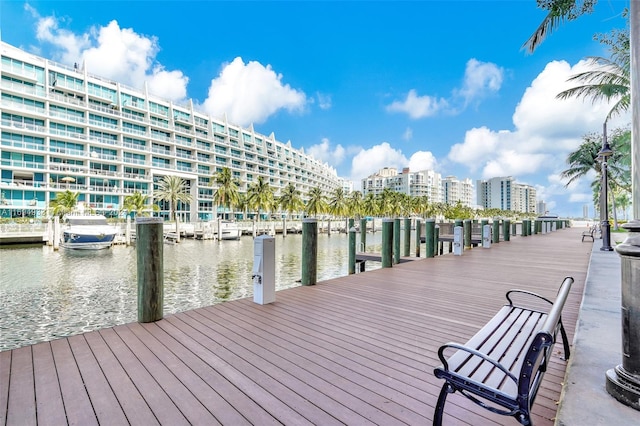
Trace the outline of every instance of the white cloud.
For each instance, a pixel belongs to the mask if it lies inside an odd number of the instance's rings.
[[[402,137],[405,140],[411,140],[413,136],[413,132],[412,128],[408,127],[407,127]]]
[[[317,91],[316,95],[318,103],[318,106],[323,110],[327,110],[331,108],[332,106],[332,99],[331,95],[323,94]]]
[[[241,58],[237,57],[232,62],[225,65],[217,78],[213,79],[210,86],[208,96],[203,105],[206,111],[214,116],[220,116],[226,113],[229,121],[244,126],[254,123],[261,123],[281,109],[285,109],[290,112],[303,110],[307,101],[305,94],[292,88],[287,84],[282,84],[282,75],[274,72],[270,65],[265,66],[253,60],[245,64]]]
[[[482,62],[472,58],[467,62],[465,71],[463,87],[455,93],[464,99],[465,106],[474,101],[482,98],[492,93],[499,91],[503,82],[504,70],[493,63]]]
[[[418,96],[415,89],[411,89],[404,101],[395,101],[388,105],[386,109],[390,112],[400,112],[407,113],[411,119],[417,119],[432,116],[436,114],[440,111],[448,107],[448,102],[444,99],[438,99],[434,97],[426,96]]]
[[[498,176],[523,176],[541,172],[556,173],[567,165],[564,162],[567,154],[579,146],[582,141],[582,135],[599,129],[610,107],[606,104],[596,105],[580,100],[560,100],[555,98],[558,93],[572,86],[565,81],[571,76],[585,70],[585,63],[581,61],[573,67],[563,61],[550,62],[526,90],[513,115],[515,129],[495,131],[485,127],[472,129],[467,132],[463,142],[453,145],[448,155],[450,161],[466,165],[472,171],[480,169],[483,179]]]
[[[436,170],[437,162],[435,156],[431,152],[427,151],[418,151],[413,154],[409,160],[408,166],[411,171]]]
[[[401,151],[392,148],[388,142],[384,142],[367,149],[363,149],[354,156],[352,160],[351,179],[358,182],[363,178],[372,174],[385,167],[394,167],[400,170],[407,165],[408,161]]]
[[[51,55],[57,60],[68,65],[77,64],[86,66],[86,71],[141,89],[147,81],[150,93],[176,101],[180,101],[186,99],[188,79],[181,71],[168,71],[155,60],[160,50],[157,39],[138,34],[132,29],[120,28],[118,22],[113,20],[106,26],[94,26],[85,33],[79,35],[60,27],[61,20],[53,16],[41,17],[33,7],[27,5],[26,7],[36,19],[36,35],[38,40],[50,43],[59,50]]]
[[[520,153],[510,150],[504,150],[496,154],[497,158],[487,161],[482,172],[482,178],[485,179],[502,176],[520,176],[534,173],[548,161],[548,156],[542,153],[536,154],[524,153]]]
[[[386,107],[387,112],[398,112],[408,114],[410,118],[415,119],[434,116],[440,113],[459,113],[474,101],[478,101],[500,89],[504,78],[504,70],[493,63],[482,62],[473,58],[467,61],[462,88],[454,88],[449,99],[426,95],[418,96],[416,89],[411,89],[403,101],[396,100]],[[455,106],[462,103],[459,107]]]
[[[320,144],[314,145],[305,150],[306,153],[317,159],[327,163],[336,168],[344,159],[346,155],[346,149],[339,144],[334,148],[332,148],[329,139],[323,138]]]
[[[513,122],[517,130],[527,137],[534,135],[538,137],[538,141],[547,147],[556,146],[559,140],[566,148],[566,141],[562,140],[567,137],[572,138],[577,134],[583,134],[586,129],[592,129],[600,127],[610,109],[610,104],[601,103],[592,104],[590,100],[586,100],[574,98],[562,100],[556,98],[557,94],[576,85],[575,83],[568,83],[567,79],[572,76],[588,69],[586,61],[581,61],[572,67],[566,61],[554,61],[549,63],[526,90],[513,115]]]
[[[408,167],[411,171],[436,170],[437,162],[435,157],[431,152],[425,151],[416,151],[408,160],[401,150],[395,150],[387,141],[367,149],[360,149],[358,153],[352,158],[351,180],[359,183],[360,180],[376,172],[385,167],[390,167],[395,168],[400,172],[403,168]]]

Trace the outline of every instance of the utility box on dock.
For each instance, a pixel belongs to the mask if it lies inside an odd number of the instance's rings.
[[[455,255],[462,255],[463,253],[463,227],[461,226],[455,226],[454,229],[453,253]]]
[[[252,274],[254,294],[254,302],[262,305],[275,302],[275,238],[265,235],[254,238],[254,261]]]
[[[490,248],[491,246],[491,226],[487,224],[483,226],[482,227],[482,247],[485,248]]]

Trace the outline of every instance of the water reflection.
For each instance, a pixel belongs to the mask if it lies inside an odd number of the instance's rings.
[[[109,250],[95,251],[54,251],[46,245],[14,248],[0,247],[0,350],[4,350],[137,320],[137,292],[136,253],[134,247],[114,246]],[[238,241],[201,241],[186,239],[177,245],[164,245],[164,315],[239,298],[252,296],[253,286],[251,278],[253,255],[253,238],[244,237]],[[344,234],[318,235],[318,281],[346,275],[348,268],[348,237]],[[276,236],[276,290],[298,286],[301,276],[301,235],[290,235],[285,238]],[[368,251],[379,250],[381,233],[367,235]],[[380,266],[372,263],[368,269]]]

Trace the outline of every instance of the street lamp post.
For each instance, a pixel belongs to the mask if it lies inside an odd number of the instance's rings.
[[[633,220],[622,226],[629,231],[627,237],[623,243],[616,245],[616,250],[621,260],[622,363],[606,372],[606,389],[615,398],[622,403],[640,411],[640,223],[640,118],[640,77],[640,42],[640,2],[636,1],[629,2],[630,42],[631,55],[630,74],[631,109],[632,125],[631,160],[633,211]]]
[[[601,225],[602,245],[600,250],[605,251],[613,251],[610,242],[611,241],[610,234],[610,227],[608,213],[608,180],[607,161],[613,152],[607,140],[607,132],[606,119],[603,125],[603,142],[602,147],[599,153],[599,157],[602,161],[602,165],[601,172],[602,176],[601,187],[601,198],[600,202],[601,206]]]

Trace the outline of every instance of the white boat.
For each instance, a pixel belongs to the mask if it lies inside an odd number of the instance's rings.
[[[67,215],[64,219],[65,225],[62,232],[62,239],[61,246],[68,249],[98,250],[111,247],[117,231],[116,227],[108,224],[105,216],[101,215]]]
[[[240,239],[241,234],[241,230],[237,223],[232,221],[227,221],[223,220],[219,222],[220,229],[218,229],[218,238],[221,240],[236,240]]]

